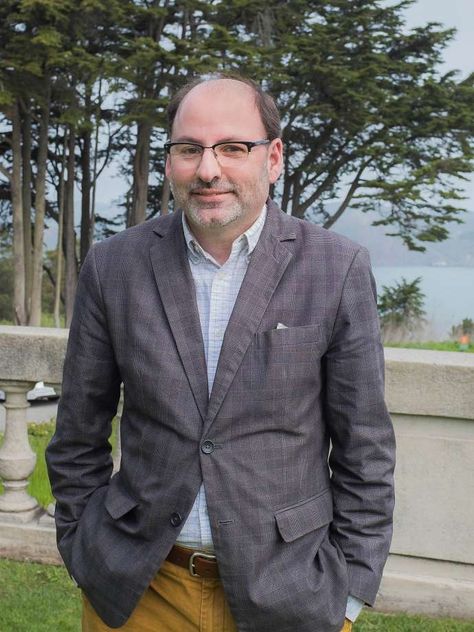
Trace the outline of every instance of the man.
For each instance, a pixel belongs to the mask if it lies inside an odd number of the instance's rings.
[[[94,632],[122,626],[124,630],[230,632],[335,632],[349,630],[363,603],[373,604],[391,539],[394,445],[392,426],[383,401],[383,364],[373,281],[366,251],[348,240],[282,213],[267,196],[283,167],[278,113],[272,98],[247,79],[222,77],[190,83],[172,100],[169,110],[171,142],[167,144],[166,169],[178,212],[139,225],[93,247],[82,269],[70,336],[56,433],[46,454],[57,504],[58,545],[67,567],[84,593],[83,631]],[[108,438],[123,382],[124,404],[121,424],[122,454],[120,471],[113,477]]]

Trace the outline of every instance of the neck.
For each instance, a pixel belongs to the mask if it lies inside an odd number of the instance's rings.
[[[237,222],[232,222],[225,226],[215,225],[202,226],[194,223],[186,216],[186,220],[193,235],[204,250],[209,253],[221,266],[227,261],[231,252],[233,242],[251,227],[254,223],[259,215],[251,218],[245,223]]]
[[[191,225],[190,227],[194,236],[202,248],[214,258],[219,264],[223,265],[228,259],[230,255],[233,243],[248,227],[243,230],[223,230],[230,227],[217,227],[204,228],[199,226]]]

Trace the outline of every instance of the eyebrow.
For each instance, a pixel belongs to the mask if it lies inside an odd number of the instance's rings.
[[[182,136],[184,137],[179,137],[169,142],[177,142],[192,143],[204,146],[202,142],[192,137]],[[239,140],[234,135],[230,137],[226,137],[212,144],[224,143],[229,142],[244,142],[244,140]]]

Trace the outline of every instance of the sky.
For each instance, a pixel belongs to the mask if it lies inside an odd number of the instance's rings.
[[[450,46],[445,50],[445,69],[459,68],[462,72],[462,77],[474,70],[473,52],[474,30],[474,0],[418,0],[406,13],[408,26],[414,27],[431,22],[438,22],[447,27],[455,27],[458,31]]]
[[[464,78],[474,71],[474,0],[419,0],[406,12],[407,24],[411,28],[431,22],[438,22],[448,28],[455,27],[458,31],[450,44],[444,51],[444,70],[458,69],[460,73],[460,78]],[[466,192],[469,197],[469,210],[474,211],[474,174],[466,188]]]

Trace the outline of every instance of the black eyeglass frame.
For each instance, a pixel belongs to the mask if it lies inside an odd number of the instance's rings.
[[[238,144],[246,146],[249,154],[252,148],[258,146],[270,144],[272,140],[266,139],[265,140],[251,141],[241,141],[235,140],[218,142],[211,146],[204,146],[198,143],[184,141],[170,142],[163,144],[167,154],[170,154],[171,147],[178,145],[189,145],[201,148],[204,154],[204,149],[211,149],[215,155],[215,148],[221,145],[225,145]]]

